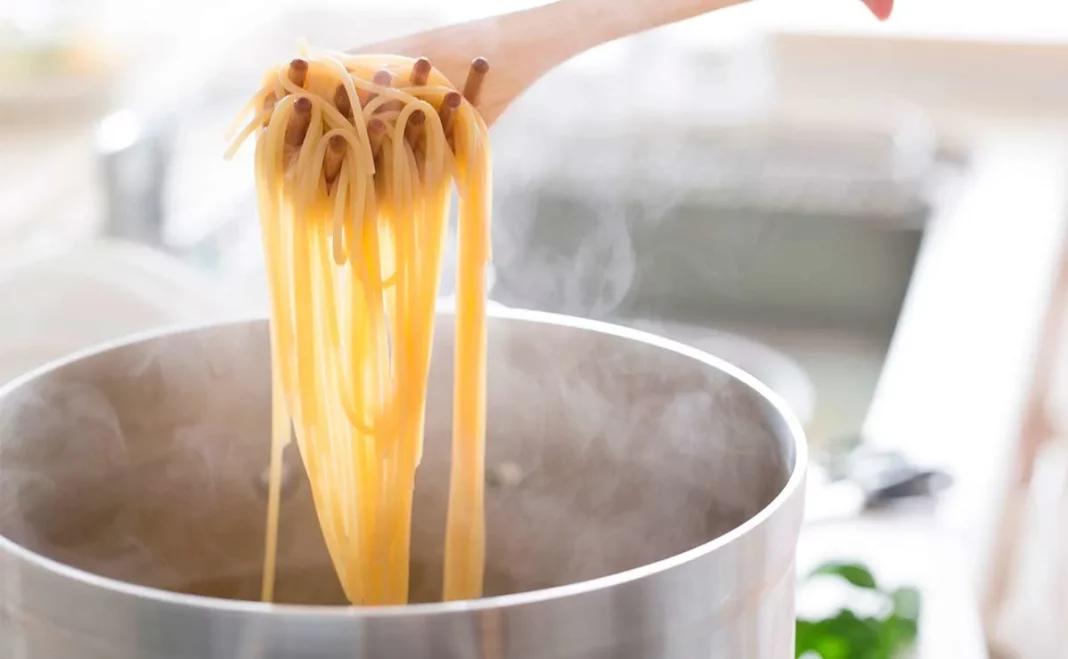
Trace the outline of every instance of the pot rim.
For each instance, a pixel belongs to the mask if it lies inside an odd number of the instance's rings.
[[[87,572],[33,552],[0,534],[0,554],[9,554],[49,572],[113,593],[165,605],[196,609],[209,609],[242,615],[275,615],[337,619],[394,618],[408,616],[435,616],[495,610],[556,600],[607,589],[654,576],[698,559],[738,540],[764,523],[791,499],[804,494],[803,485],[808,457],[807,443],[801,423],[780,396],[743,369],[691,346],[647,332],[600,321],[547,312],[513,308],[488,309],[488,316],[508,320],[555,325],[610,335],[680,354],[726,373],[758,394],[777,412],[792,440],[795,459],[789,479],[774,499],[750,519],[730,531],[696,547],[660,560],[621,572],[588,580],[532,591],[467,600],[382,606],[343,606],[280,604],[243,600],[233,600],[179,593],[125,582]],[[34,369],[0,386],[0,402],[19,388],[48,373],[81,360],[141,342],[206,329],[268,321],[264,315],[242,317],[180,325],[140,332],[75,352]],[[438,309],[438,315],[452,315],[452,311]]]

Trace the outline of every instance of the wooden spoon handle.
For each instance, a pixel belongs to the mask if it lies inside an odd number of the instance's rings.
[[[487,124],[492,124],[514,99],[546,73],[570,58],[594,47],[627,36],[743,3],[749,0],[560,0],[552,3],[516,12],[445,27],[360,48],[357,52],[399,54],[414,57],[426,57],[457,86],[463,84],[473,58],[484,57],[493,69],[487,79],[478,107]],[[862,0],[881,19],[888,18],[893,6],[893,0]]]
[[[515,98],[546,73],[570,58],[592,48],[616,39],[741,3],[748,0],[643,0],[628,2],[617,0],[560,0],[550,4],[437,29],[359,48],[356,52],[401,54],[413,57],[427,57],[455,86],[462,85],[472,60],[476,56],[484,57],[492,68],[479,104],[479,110],[487,124],[493,123]]]

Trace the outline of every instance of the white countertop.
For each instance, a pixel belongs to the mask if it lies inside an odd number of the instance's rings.
[[[837,522],[809,523],[803,528],[798,551],[798,574],[803,575],[825,561],[856,561],[868,566],[882,587],[910,586],[919,589],[922,597],[918,644],[914,659],[987,659],[987,654],[973,579],[959,558],[965,550],[960,539],[943,527],[929,510],[913,509]]]
[[[919,657],[986,657],[979,645],[972,655],[963,651],[984,638],[976,596],[986,576],[994,527],[1013,468],[1012,453],[1022,428],[1038,347],[1063,249],[1068,205],[1068,152],[1058,133],[1003,129],[983,137],[975,145],[972,177],[945,214],[936,218],[929,229],[865,431],[874,444],[897,448],[919,462],[945,468],[956,481],[934,512],[861,521],[830,534],[834,546],[854,549],[922,588],[931,602],[924,616]],[[813,530],[811,542],[818,545],[824,530]]]

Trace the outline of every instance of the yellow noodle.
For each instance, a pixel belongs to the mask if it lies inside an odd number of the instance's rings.
[[[459,246],[452,458],[443,586],[446,600],[481,596],[484,546],[483,478],[485,418],[485,268],[488,257],[489,153],[487,130],[476,110],[465,102],[455,113],[451,150],[437,111],[453,85],[438,70],[432,70],[424,87],[408,83],[414,60],[401,56],[318,53],[306,56],[308,68],[302,87],[289,80],[287,63],[270,71],[244,111],[250,118],[226,154],[231,156],[246,138],[256,135],[256,181],[270,294],[273,420],[263,590],[266,602],[274,598],[282,450],[293,434],[307,473],[320,526],[343,591],[353,604],[401,604],[407,602],[413,490],[422,450],[435,311],[453,183],[460,193]],[[299,147],[286,145],[285,134],[300,97],[311,102],[310,124]],[[339,134],[348,144],[336,180],[327,185],[322,168],[329,140]],[[373,117],[386,122],[388,128],[376,160],[365,124]],[[425,115],[418,150],[405,139],[405,128],[416,111]],[[351,123],[332,103],[341,85],[357,119]],[[394,88],[377,85],[371,79],[382,68],[392,73]],[[360,93],[375,94],[364,106]],[[381,107],[397,100],[399,109]]]

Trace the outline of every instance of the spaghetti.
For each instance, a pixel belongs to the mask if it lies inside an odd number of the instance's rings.
[[[291,425],[307,472],[321,529],[334,567],[346,595],[353,604],[402,604],[407,601],[412,493],[421,451],[435,311],[453,184],[459,193],[453,441],[443,589],[445,599],[469,599],[481,595],[484,552],[483,480],[486,390],[485,267],[489,257],[490,154],[486,127],[474,105],[485,62],[476,59],[463,95],[425,59],[325,53],[298,59],[269,71],[244,113],[254,115],[234,141],[229,156],[250,136],[256,135],[255,174],[271,303],[273,415],[263,600],[273,599],[283,449],[289,443]]]

